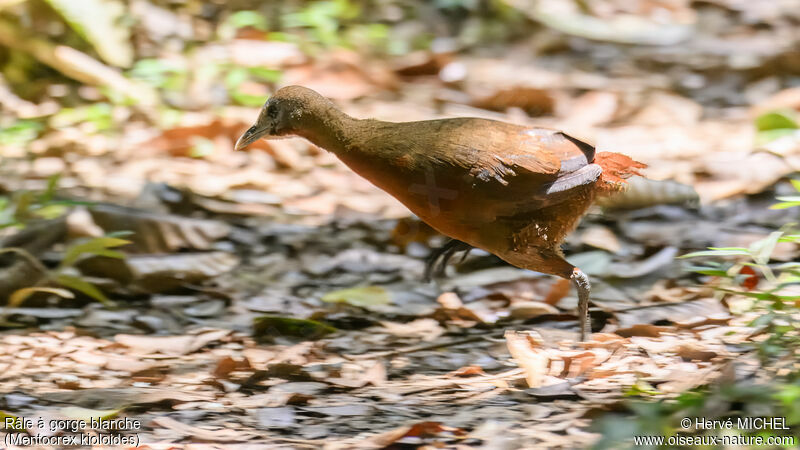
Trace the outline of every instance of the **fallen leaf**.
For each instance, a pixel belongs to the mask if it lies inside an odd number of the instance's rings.
[[[622,249],[621,245],[615,234],[607,227],[600,225],[592,225],[582,232],[579,238],[583,244],[616,254]]]
[[[237,369],[237,364],[235,360],[229,356],[225,356],[217,362],[216,366],[212,373],[214,377],[219,378],[225,379],[229,377],[230,373]]]
[[[379,286],[366,286],[339,290],[330,292],[324,295],[320,300],[331,303],[346,303],[354,306],[366,308],[373,306],[390,304],[391,300],[389,294],[385,289]]]
[[[526,112],[529,116],[535,117],[552,114],[554,109],[555,102],[553,98],[547,90],[527,87],[514,87],[512,88],[500,90],[488,96],[473,101],[472,106],[490,110],[503,112],[512,107],[521,109]]]
[[[273,428],[284,429],[296,425],[297,421],[294,407],[284,406],[280,407],[260,408],[256,410],[256,416],[259,426],[263,428]]]
[[[487,375],[480,366],[467,366],[460,368],[455,371],[449,373],[448,376],[457,377],[470,377],[474,376]]]
[[[273,316],[262,316],[254,319],[254,328],[253,335],[258,339],[265,339],[280,336],[298,338],[306,340],[316,340],[336,331],[336,328],[330,326],[320,322],[312,320]]]
[[[511,331],[507,331],[505,335],[507,346],[510,353],[517,364],[525,370],[527,385],[532,388],[542,386],[544,382],[544,378],[547,373],[549,359],[539,345],[530,335]]]
[[[428,422],[419,422],[412,425],[401,427],[369,438],[363,442],[363,447],[366,448],[374,446],[381,448],[388,447],[407,437],[411,437],[422,438],[435,436],[445,431],[451,431],[455,434],[463,434],[463,430],[443,426],[440,422],[426,421]]]
[[[547,314],[556,314],[559,312],[557,308],[546,303],[542,302],[528,301],[516,302],[510,306],[510,317],[513,319],[523,320],[532,318]]]
[[[642,324],[650,324],[661,321],[668,321],[674,323],[694,322],[700,319],[730,317],[729,312],[718,299],[711,298],[702,299],[671,303],[665,303],[641,306],[613,312],[618,322],[620,328],[627,328]]]
[[[679,346],[674,350],[681,358],[687,361],[699,361],[708,362],[719,355],[715,352],[702,348],[700,345],[692,343],[687,343]]]
[[[212,430],[207,428],[188,425],[166,416],[159,416],[152,419],[151,424],[155,426],[166,428],[180,436],[190,438],[197,441],[224,442],[239,442],[248,440],[252,437],[247,433],[240,430],[235,430],[222,428]]]
[[[231,330],[213,330],[194,335],[166,336],[153,336],[131,335],[119,334],[115,336],[115,341],[120,344],[125,346],[140,354],[154,354],[158,353],[163,355],[172,356],[182,355],[192,353],[209,344],[219,340],[231,333]]]
[[[621,328],[616,330],[615,333],[623,337],[641,336],[648,337],[659,337],[663,333],[674,331],[674,327],[667,327],[648,324],[638,324],[627,328]]]

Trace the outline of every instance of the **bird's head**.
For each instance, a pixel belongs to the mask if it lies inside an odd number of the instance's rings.
[[[290,135],[303,135],[303,131],[313,124],[315,119],[326,113],[329,108],[333,107],[332,103],[311,89],[299,86],[289,86],[280,89],[264,104],[255,123],[238,139],[235,145],[235,150],[241,150],[261,138],[279,137]]]

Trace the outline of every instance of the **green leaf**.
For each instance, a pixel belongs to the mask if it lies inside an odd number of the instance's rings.
[[[9,145],[18,145],[25,144],[37,138],[44,127],[42,122],[34,120],[19,120],[7,125],[0,127],[0,146]]]
[[[694,252],[680,256],[678,258],[688,258],[708,256],[750,256],[751,254],[749,250],[744,248],[736,247],[717,248],[713,247],[709,247],[709,250],[703,251]]]
[[[49,177],[47,181],[47,186],[45,190],[39,197],[38,201],[41,203],[46,203],[52,201],[56,192],[57,187],[60,180],[61,174],[56,174]]]
[[[63,286],[80,292],[108,306],[113,306],[113,302],[94,285],[78,277],[64,274],[60,274],[55,277],[55,281]]]
[[[767,237],[761,240],[754,242],[750,247],[750,251],[757,264],[767,264],[780,238],[783,234],[782,230],[773,232]]]
[[[699,266],[690,266],[686,268],[686,269],[692,272],[698,273],[703,275],[723,277],[728,277],[727,271],[722,269],[709,267]]]
[[[26,288],[22,288],[15,291],[10,295],[6,307],[9,308],[14,308],[20,305],[28,298],[35,293],[40,292],[45,292],[54,294],[64,298],[74,298],[73,292],[63,289],[47,287],[28,287]]]
[[[366,286],[333,291],[326,294],[320,299],[324,302],[333,303],[346,303],[354,306],[368,308],[372,306],[389,304],[391,301],[389,294],[385,289],[379,286]]]
[[[237,11],[229,16],[226,22],[235,28],[251,27],[259,30],[266,31],[267,29],[267,24],[266,20],[262,14],[256,11],[245,10],[243,11]]]
[[[260,67],[252,67],[247,69],[251,76],[264,81],[276,83],[282,78],[283,72],[279,70]],[[262,101],[263,104],[263,98]]]
[[[762,131],[784,129],[797,129],[798,127],[795,113],[790,110],[783,110],[779,111],[774,111],[766,113],[756,118],[755,124],[758,131]]]
[[[786,202],[778,203],[770,206],[769,209],[777,210],[780,209],[785,209],[800,206],[800,201],[788,201]],[[777,199],[781,200],[781,197]]]
[[[800,192],[800,179],[794,179],[790,180],[790,182],[797,191]]]
[[[757,147],[763,146],[775,140],[788,136],[794,135],[797,131],[796,129],[788,128],[784,128],[782,129],[778,129],[762,131],[758,132],[756,135],[755,143]]]
[[[88,241],[76,244],[67,249],[60,266],[63,267],[68,267],[72,265],[85,255],[91,255],[106,256],[119,259],[122,259],[126,256],[122,253],[117,251],[109,250],[109,248],[117,247],[129,244],[132,242],[127,240],[109,236],[94,238]]]
[[[20,431],[25,431],[24,422],[24,418],[8,413],[4,411],[0,411],[0,421],[3,425],[3,429],[9,430]]]
[[[118,67],[128,67],[133,61],[133,49],[130,38],[130,22],[126,18],[126,9],[125,4],[117,0],[46,0],[67,22],[74,30],[91,44],[104,61]]]
[[[298,338],[309,340],[316,340],[328,334],[335,332],[336,328],[318,321],[275,316],[262,316],[254,319],[254,336],[258,339],[266,339],[278,336]]]

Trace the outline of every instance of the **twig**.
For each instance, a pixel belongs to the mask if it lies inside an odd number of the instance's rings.
[[[25,249],[20,247],[8,247],[6,248],[0,248],[0,254],[7,253],[14,253],[22,257],[35,268],[39,271],[44,274],[48,274],[48,269],[35,257],[29,252]]]

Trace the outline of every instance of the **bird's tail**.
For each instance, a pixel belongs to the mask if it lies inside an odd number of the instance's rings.
[[[647,167],[646,164],[636,161],[625,155],[619,153],[607,152],[600,152],[595,155],[594,163],[599,165],[602,169],[598,186],[603,194],[611,194],[623,190],[627,184],[625,180],[634,175],[642,176],[639,170]]]

